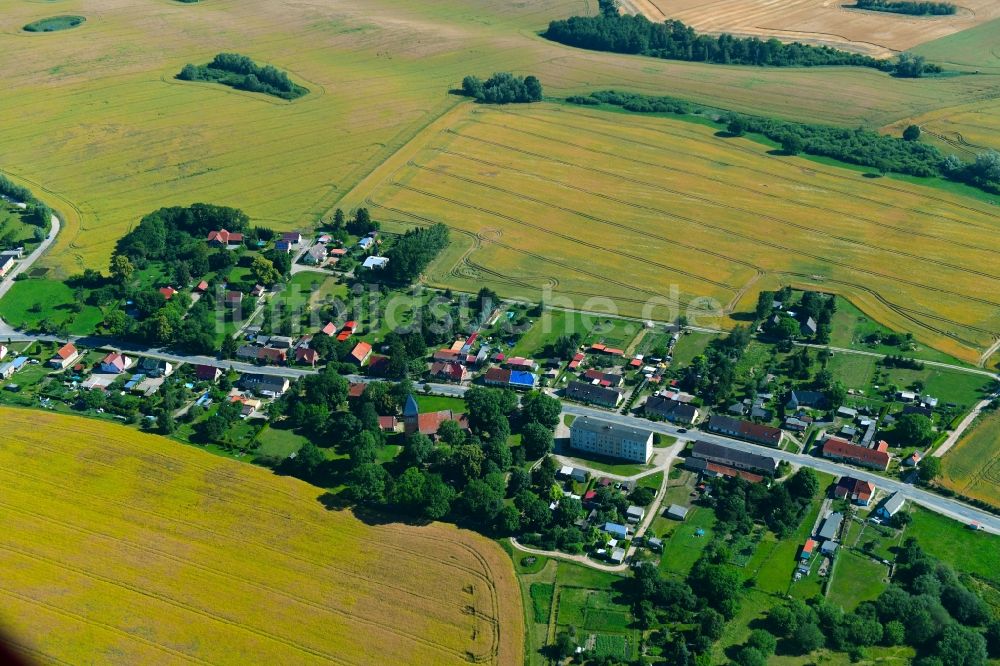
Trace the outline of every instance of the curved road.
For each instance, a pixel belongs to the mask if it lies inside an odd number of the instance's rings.
[[[18,262],[15,266],[0,283],[0,300],[4,297],[13,285],[16,277],[30,268],[52,244],[60,230],[60,222],[56,216],[52,214],[51,221],[51,230],[49,234],[32,253]],[[13,334],[14,330],[0,318],[0,334],[5,336]]]

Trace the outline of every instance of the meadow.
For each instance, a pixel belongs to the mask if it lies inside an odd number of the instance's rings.
[[[26,34],[20,27],[50,14],[46,3],[10,2],[0,18],[0,65],[5,73],[5,93],[0,103],[0,167],[20,184],[27,185],[65,218],[64,230],[44,262],[61,278],[84,267],[104,268],[118,238],[143,215],[159,207],[202,201],[244,208],[256,222],[283,229],[308,229],[366,175],[461,101],[448,93],[466,74],[510,70],[537,74],[551,95],[575,94],[599,88],[624,87],[640,92],[672,94],[741,111],[848,125],[882,126],[900,118],[975,99],[997,85],[997,76],[965,77],[909,82],[866,69],[839,68],[823,71],[713,66],[580,51],[545,41],[536,34],[552,19],[588,11],[588,3],[572,0],[511,3],[498,0],[402,0],[249,3],[227,0],[192,4],[169,2],[136,4],[125,0],[64,0],[59,11],[87,18],[84,28],[52,34]],[[186,62],[203,62],[219,51],[237,51],[282,69],[312,91],[292,103],[206,83],[176,81],[172,77]]]
[[[0,516],[5,527],[0,538],[0,565],[6,573],[0,583],[0,622],[26,656],[46,662],[88,662],[159,663],[168,662],[251,663],[515,663],[523,652],[523,630],[517,584],[508,558],[495,544],[477,535],[446,525],[367,524],[345,510],[324,509],[318,488],[106,422],[34,411],[3,408],[0,436]]]
[[[1000,442],[1000,409],[989,412],[984,412],[973,426],[942,459],[942,473],[939,483],[964,495],[1000,506]]]
[[[1000,150],[1000,99],[989,99],[933,111],[916,117],[904,119],[887,127],[887,131],[899,134],[907,125],[916,124],[921,128],[923,141],[936,145],[945,155],[955,154],[966,161],[971,161],[979,154],[989,150]],[[1000,30],[1000,21],[996,27]]]
[[[866,176],[862,173],[771,152],[749,139],[717,137],[712,127],[699,123],[542,104],[523,109],[462,107],[391,160],[346,199],[353,204],[364,203],[394,228],[439,221],[448,225],[465,251],[445,254],[424,276],[429,284],[475,291],[485,284],[505,295],[535,299],[547,290],[546,303],[594,310],[610,299],[622,314],[668,320],[685,313],[693,325],[726,324],[705,314],[718,309],[727,314],[752,309],[757,290],[781,283],[842,294],[891,329],[913,331],[920,341],[973,364],[1000,332],[996,294],[999,215],[987,205],[925,187]]]

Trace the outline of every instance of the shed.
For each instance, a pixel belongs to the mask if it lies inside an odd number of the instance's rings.
[[[626,510],[626,517],[629,522],[640,522],[645,516],[645,508],[633,505]]]
[[[684,521],[689,511],[689,508],[676,504],[671,504],[666,511],[666,516],[675,520]]]

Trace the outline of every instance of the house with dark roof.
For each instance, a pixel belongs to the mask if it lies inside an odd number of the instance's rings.
[[[772,476],[776,473],[778,465],[778,460],[769,456],[754,453],[715,443],[697,439],[693,446],[691,456],[730,467],[740,470],[748,470]]]
[[[834,496],[839,499],[843,499],[854,503],[861,506],[868,506],[875,491],[875,485],[870,482],[847,476],[843,476],[838,482],[834,489]]]
[[[235,307],[241,304],[243,299],[243,293],[238,291],[228,291],[225,295],[224,299],[225,305],[231,307]]]
[[[296,350],[295,359],[296,357],[296,362],[310,365],[314,368],[320,359],[319,354],[316,350],[306,347],[300,347]]]
[[[812,317],[808,317],[800,326],[800,332],[803,337],[811,337],[815,335],[817,331],[817,323]]]
[[[265,363],[278,364],[283,364],[287,363],[287,357],[288,351],[287,349],[272,347],[269,346],[258,348],[257,360]]]
[[[719,415],[712,415],[709,420],[707,427],[709,431],[738,438],[773,447],[777,447],[781,445],[784,434],[780,429],[765,425]]]
[[[791,410],[796,410],[803,407],[818,409],[824,409],[827,405],[827,398],[823,393],[814,391],[796,390],[791,392],[788,402],[786,404],[786,409]]]
[[[290,388],[290,382],[287,378],[270,375],[248,373],[243,375],[239,380],[239,384],[242,389],[252,391],[260,395],[270,397],[278,397],[284,394]]]
[[[200,381],[205,381],[214,382],[218,380],[222,374],[222,370],[220,368],[210,365],[198,364],[195,368],[195,376]]]
[[[622,392],[617,389],[576,381],[568,383],[563,396],[570,400],[612,408],[617,407],[621,402],[623,398]]]
[[[671,422],[687,424],[693,424],[699,418],[699,410],[693,405],[672,400],[659,396],[652,396],[644,403],[644,410],[647,415],[663,419]]]
[[[608,373],[595,369],[588,369],[583,373],[583,377],[592,383],[596,381],[599,385],[607,387],[620,387],[624,380],[622,375],[614,373]]]
[[[874,469],[878,469],[884,471],[888,468],[891,457],[888,452],[856,445],[836,437],[827,437],[823,444],[823,456],[835,460],[843,461]]]
[[[843,514],[837,512],[833,512],[826,517],[816,537],[822,540],[835,540],[839,532],[843,519]]]

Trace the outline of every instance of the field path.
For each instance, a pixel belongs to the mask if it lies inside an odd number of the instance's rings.
[[[953,447],[964,433],[972,424],[984,409],[992,402],[992,398],[979,402],[973,409],[961,422],[958,426],[948,437],[932,454],[934,457],[941,457]]]

